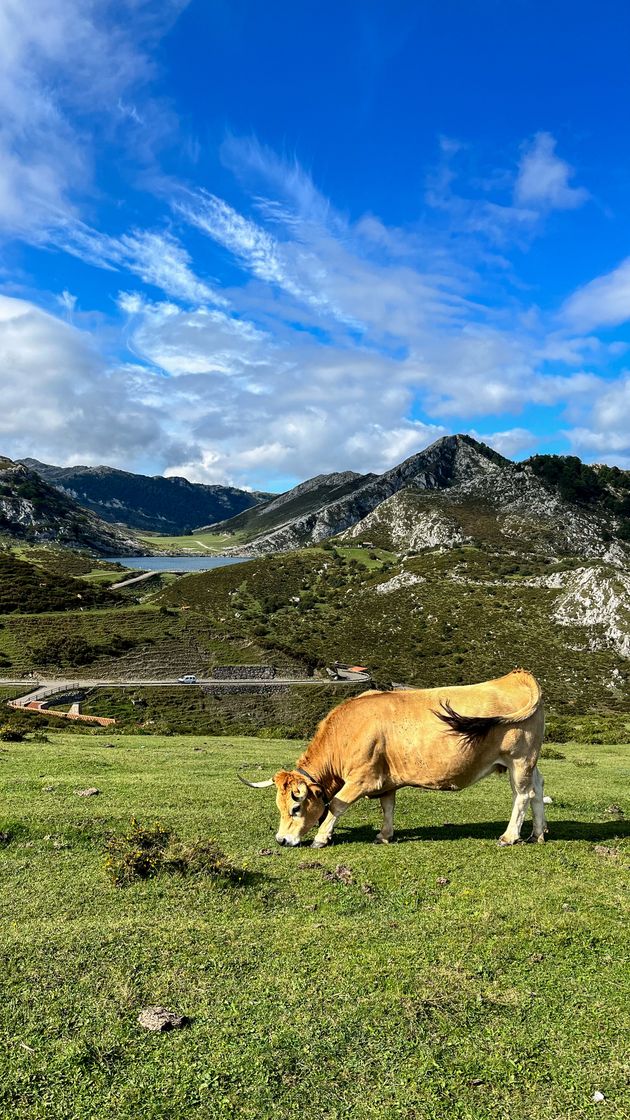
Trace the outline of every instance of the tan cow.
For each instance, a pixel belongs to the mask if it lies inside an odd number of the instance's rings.
[[[370,691],[341,703],[326,716],[293,770],[282,770],[266,781],[244,783],[257,789],[276,784],[280,823],[275,839],[282,845],[297,846],[317,823],[319,827],[312,846],[319,849],[331,843],[336,822],[360,797],[380,798],[384,821],[375,843],[389,843],[393,836],[393,818],[396,789],[406,786],[449,791],[461,790],[493,772],[508,770],[513,794],[513,809],[509,824],[498,842],[503,846],[518,843],[527,805],[531,802],[533,826],[531,840],[543,843],[546,830],[543,797],[543,780],[537,765],[544,732],[544,713],[540,687],[531,673],[518,669],[498,679],[474,685],[391,692]]]

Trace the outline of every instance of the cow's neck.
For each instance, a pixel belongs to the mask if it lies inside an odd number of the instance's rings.
[[[320,748],[319,744],[311,743],[307,749],[297,761],[296,767],[301,767],[310,774],[315,781],[320,784],[329,799],[343,786],[343,778],[329,748],[325,751]]]

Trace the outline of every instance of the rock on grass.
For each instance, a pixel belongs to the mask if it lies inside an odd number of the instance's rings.
[[[145,1028],[151,1031],[162,1032],[173,1029],[182,1027],[188,1023],[188,1017],[168,1010],[161,1006],[151,1006],[141,1010],[138,1016],[138,1023]]]

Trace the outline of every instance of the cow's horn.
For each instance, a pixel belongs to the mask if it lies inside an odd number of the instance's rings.
[[[266,788],[274,785],[273,778],[258,782],[253,782],[249,781],[244,778],[239,774],[237,774],[238,779],[247,786],[251,788]]]
[[[300,783],[298,787],[298,792],[297,794],[291,791],[291,796],[294,801],[301,803],[305,800],[308,791],[307,787],[305,783]]]

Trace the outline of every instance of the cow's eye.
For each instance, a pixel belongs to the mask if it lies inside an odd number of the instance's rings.
[[[296,817],[300,815],[300,807],[295,808],[291,810],[291,815],[292,817]]]

